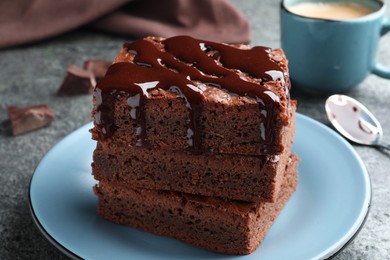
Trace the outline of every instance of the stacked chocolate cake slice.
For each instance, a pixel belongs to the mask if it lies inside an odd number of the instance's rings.
[[[98,84],[94,91],[94,101],[92,138],[98,142],[93,156],[92,173],[99,182],[94,188],[98,198],[98,212],[102,217],[114,222],[138,228],[157,234],[167,236],[214,251],[229,254],[249,254],[256,249],[296,187],[298,157],[290,152],[295,132],[295,116],[296,102],[290,100],[287,62],[282,50],[259,47],[250,48],[245,45],[229,45],[195,39],[185,35],[166,39],[151,37],[125,44],[104,78]]]

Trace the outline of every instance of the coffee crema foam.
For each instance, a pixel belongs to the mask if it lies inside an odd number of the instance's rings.
[[[311,18],[328,19],[338,20],[343,19],[349,19],[358,18],[369,14],[375,11],[363,5],[349,2],[337,3],[322,2],[316,3],[303,2],[298,4],[286,7],[288,11],[303,16]]]

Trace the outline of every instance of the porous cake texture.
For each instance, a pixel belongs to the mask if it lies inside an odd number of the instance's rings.
[[[282,190],[274,203],[260,202],[249,202],[226,200],[220,198],[199,196],[175,192],[144,189],[132,189],[120,183],[102,181],[94,188],[99,199],[98,212],[102,217],[116,223],[127,225],[160,235],[172,237],[187,243],[221,253],[239,255],[252,253],[259,246],[276,218],[296,188],[297,182],[297,168],[298,160],[295,155],[291,155],[287,167],[284,172]]]
[[[99,182],[94,189],[98,197],[98,213],[108,220],[138,228],[157,234],[169,236],[188,243],[221,253],[232,254],[247,254],[253,252],[261,242],[275,219],[297,186],[298,157],[291,153],[295,132],[295,120],[296,102],[289,99],[290,84],[286,59],[282,50],[258,46],[251,48],[245,45],[230,45],[201,40],[186,36],[177,36],[170,38],[149,37],[125,44],[106,74],[98,83],[94,90],[92,115],[94,122],[92,138],[98,142],[93,155],[92,174]]]
[[[274,202],[281,183],[281,177],[294,138],[295,128],[295,102],[290,102],[287,63],[282,51],[263,47],[234,46],[198,40],[185,35],[166,39],[152,37],[125,44],[104,78],[100,81],[95,90],[93,116],[95,124],[91,134],[98,144],[94,154],[93,173],[96,179],[120,180],[134,187],[149,188],[178,191],[207,196],[214,196],[251,201],[265,200]]]
[[[284,137],[286,146],[283,152],[278,155],[242,156],[227,154],[193,154],[189,152],[165,150],[148,147],[137,147],[113,143],[108,140],[103,140],[98,143],[94,153],[93,174],[97,180],[119,181],[131,187],[164,190],[172,190],[206,196],[214,196],[237,200],[254,201],[275,201],[278,191],[283,180],[282,178],[294,138],[295,128],[295,103],[292,104],[290,125],[286,129]]]
[[[95,123],[92,133],[95,140],[108,139],[139,147],[153,147],[174,150],[190,150],[195,153],[203,153],[207,152],[248,155],[279,154],[284,150],[283,135],[289,123],[289,89],[290,85],[286,60],[282,50],[263,47],[250,48],[245,45],[234,46],[199,40],[186,36],[179,36],[166,39],[152,37],[125,44],[104,78],[99,83],[94,93],[94,106],[93,115]]]

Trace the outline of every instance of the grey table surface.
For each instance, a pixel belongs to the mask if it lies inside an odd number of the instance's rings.
[[[123,41],[132,39],[83,29],[68,33],[50,40],[27,46],[8,49],[0,51],[0,216],[0,259],[67,259],[64,255],[46,240],[36,227],[31,217],[29,209],[28,192],[30,179],[41,158],[59,141],[74,130],[90,122],[91,96],[58,97],[54,94],[63,78],[67,64],[77,64],[81,66],[84,60],[95,58],[114,59]],[[335,259],[390,259],[390,154],[372,148],[354,145],[354,147],[365,163],[371,179],[372,189],[372,202],[370,212],[364,226],[356,237]],[[271,0],[264,1],[248,0],[244,1],[234,0],[233,2],[249,17],[253,30],[253,45],[261,45],[275,47],[280,47],[279,1]],[[390,105],[390,81],[371,75],[368,78],[348,94],[364,103],[377,117],[382,122],[385,136],[384,140],[390,143],[390,119],[389,115]],[[17,137],[12,137],[6,108],[10,105],[26,106],[46,102],[52,107],[56,115],[55,121],[48,127]],[[291,95],[299,101],[298,112],[327,124],[324,108],[325,97],[303,95],[293,90]],[[390,34],[382,38],[377,58],[384,64],[390,67]]]

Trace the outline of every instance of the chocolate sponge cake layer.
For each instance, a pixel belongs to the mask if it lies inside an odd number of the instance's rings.
[[[264,238],[275,219],[296,188],[297,182],[297,168],[298,160],[295,155],[291,155],[284,174],[282,188],[275,203],[260,202],[256,203],[225,200],[211,197],[197,196],[174,192],[140,189],[130,189],[118,183],[102,181],[94,188],[98,198],[98,213],[104,218],[117,223],[127,225],[160,235],[172,237],[190,244],[225,254],[249,254],[257,248]]]
[[[93,156],[94,162],[92,166],[94,177],[98,180],[120,181],[124,185],[131,187],[176,191],[206,196],[224,197],[230,199],[250,201],[275,201],[282,182],[282,178],[294,138],[295,128],[295,104],[291,113],[291,122],[284,135],[286,146],[282,154],[266,156],[250,156],[219,154],[199,154],[185,153],[181,151],[175,151],[137,147],[102,140],[98,143]]]
[[[290,84],[286,58],[282,50],[258,46],[252,48],[245,45],[231,45],[196,39],[188,36],[178,36],[170,38],[149,37],[125,44],[104,77],[94,89],[92,114],[94,121],[91,137],[98,142],[93,155],[92,174],[99,183],[93,188],[98,198],[98,213],[105,219],[176,239],[217,252],[229,254],[249,254],[257,248],[281,210],[297,186],[297,171],[298,157],[290,153],[295,133],[295,119],[296,101],[290,100]]]
[[[125,44],[104,78],[98,84],[94,92],[94,104],[93,115],[95,123],[92,133],[95,140],[104,140],[108,139],[125,142],[134,146],[160,148],[170,150],[184,150],[199,154],[212,152],[219,153],[251,155],[279,154],[284,150],[283,135],[288,124],[290,103],[289,92],[290,84],[288,75],[287,62],[282,50],[263,47],[250,48],[244,45],[229,45],[199,40],[186,36],[179,36],[166,39],[151,37]]]

